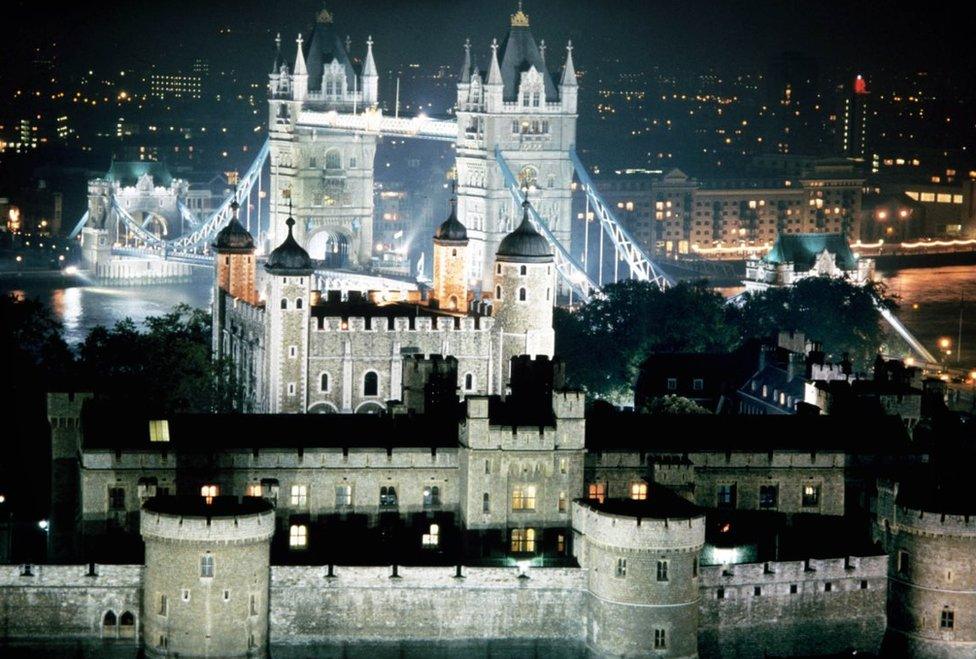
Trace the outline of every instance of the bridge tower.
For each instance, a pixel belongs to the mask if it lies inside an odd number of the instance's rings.
[[[284,228],[290,199],[294,207],[295,239],[308,250],[312,258],[325,261],[328,267],[366,267],[372,255],[373,167],[377,138],[373,134],[333,131],[303,122],[303,111],[351,113],[360,114],[373,108],[378,101],[378,75],[372,52],[372,38],[367,39],[367,49],[362,66],[357,71],[328,11],[322,9],[307,41],[299,34],[296,54],[291,67],[281,52],[281,40],[277,38],[278,50],[269,79],[269,125],[271,185],[269,246],[281,244],[285,237]]]
[[[569,153],[576,140],[577,86],[570,43],[558,86],[547,64],[545,42],[536,43],[529,26],[529,18],[520,8],[511,18],[509,33],[501,44],[493,40],[486,73],[472,61],[470,44],[466,42],[464,62],[457,88],[458,135],[457,143],[458,214],[469,233],[469,272],[471,277],[480,279],[486,289],[492,284],[492,258],[501,239],[519,223],[521,211],[513,201],[494,157],[497,148],[524,186],[531,190],[534,206],[559,241],[568,247],[571,233],[571,190],[573,166]]]

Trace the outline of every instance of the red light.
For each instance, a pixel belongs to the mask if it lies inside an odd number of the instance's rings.
[[[854,82],[854,90],[855,94],[864,94],[868,93],[866,87],[866,82],[861,75],[857,75],[857,76]]]

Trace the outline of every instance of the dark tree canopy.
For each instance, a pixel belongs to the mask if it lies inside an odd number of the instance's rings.
[[[867,367],[887,339],[876,301],[889,308],[896,306],[879,285],[859,287],[841,279],[813,278],[800,281],[793,288],[773,288],[749,295],[740,309],[728,303],[704,282],[682,282],[662,292],[649,282],[630,280],[605,286],[603,297],[592,299],[575,311],[555,310],[556,353],[566,361],[568,381],[595,396],[622,403],[630,401],[637,371],[648,353],[715,352],[731,351],[748,339],[773,337],[781,330],[800,330],[810,339],[822,342],[825,352],[835,359],[848,352],[858,366]]]

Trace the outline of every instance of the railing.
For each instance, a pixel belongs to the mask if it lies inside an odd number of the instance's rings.
[[[604,231],[611,241],[617,258],[623,260],[629,267],[631,276],[639,280],[653,282],[663,290],[672,284],[671,279],[657,267],[649,256],[617,219],[600,195],[574,148],[571,148],[569,154],[583,190]]]
[[[360,114],[341,114],[335,111],[324,112],[304,111],[299,114],[299,124],[335,129],[386,135],[397,135],[406,137],[444,141],[454,141],[457,137],[457,120],[435,119],[420,115],[413,117],[384,117],[379,110],[368,109]]]

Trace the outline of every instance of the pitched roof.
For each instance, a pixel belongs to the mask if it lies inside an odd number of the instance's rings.
[[[306,62],[308,73],[308,89],[313,92],[322,88],[323,67],[335,60],[345,68],[347,89],[351,90],[356,73],[343,43],[331,22],[327,23],[317,21],[309,39],[306,55]]]
[[[775,264],[792,262],[797,271],[804,271],[812,268],[818,255],[825,250],[835,255],[837,266],[844,270],[854,270],[857,266],[857,262],[844,235],[837,233],[804,233],[800,234],[780,234],[772,250],[762,259],[771,264]]]
[[[517,26],[513,25],[502,44],[501,48],[503,55],[500,61],[500,68],[504,86],[503,91],[503,101],[516,101],[518,97],[518,86],[521,80],[521,74],[533,67],[542,74],[544,82],[546,101],[554,101],[559,98],[558,90],[553,81],[529,28],[525,26]]]

